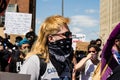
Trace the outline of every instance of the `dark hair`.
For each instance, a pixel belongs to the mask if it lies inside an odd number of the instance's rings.
[[[94,47],[97,52],[98,53],[100,49],[95,43],[95,45],[93,44],[89,45],[88,46],[88,50],[92,47]]]
[[[16,39],[15,43],[16,42],[18,42],[22,40],[23,38],[21,36],[17,36]]]
[[[91,40],[90,43],[90,45],[95,45],[96,44],[96,40]]]
[[[116,37],[116,39],[120,39],[120,35],[119,33]]]
[[[96,38],[96,42],[99,41],[103,42],[102,41],[99,37],[97,40]]]
[[[86,51],[78,51],[78,49],[75,53],[75,56],[78,63],[82,58],[86,57]]]
[[[31,48],[33,44],[37,38],[37,37],[34,31],[31,31],[27,32],[25,36],[30,42],[30,43]]]
[[[30,38],[31,36],[35,37],[36,35],[34,31],[29,31],[31,32],[27,32],[25,36],[26,38]]]
[[[1,35],[0,38],[0,45],[4,45],[4,39]]]
[[[0,37],[0,42],[3,42],[4,40],[4,39],[1,35]]]

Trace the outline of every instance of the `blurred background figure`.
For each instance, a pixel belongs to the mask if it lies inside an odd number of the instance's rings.
[[[97,44],[99,48],[100,48],[102,44],[102,40],[98,38],[97,40],[96,38],[96,46]]]
[[[17,47],[19,43],[23,38],[21,36],[17,36],[15,39],[15,44]]]
[[[102,44],[102,40],[99,38],[97,39],[96,40],[96,44],[99,48],[99,57],[98,55],[99,60],[101,60],[101,56],[102,46],[103,48]]]
[[[12,49],[11,51],[10,47],[9,45],[11,44],[8,45],[7,43],[8,47],[9,46],[9,48],[6,49],[5,48],[6,46],[4,44],[4,40],[1,36],[0,38],[0,71],[6,71],[6,68],[8,64],[8,61],[12,53]]]
[[[96,44],[94,45],[95,44],[90,44],[88,47],[88,52],[87,56],[81,59],[74,67],[74,71],[80,71],[79,80],[92,80],[92,76],[95,69],[96,69],[97,65],[99,62],[98,56],[99,50],[98,46]]]
[[[11,57],[9,61],[8,70],[8,72],[18,73],[20,70],[23,63],[25,59],[25,57],[30,50],[30,41],[26,39],[28,38],[25,38],[20,41],[19,40],[22,38],[18,37],[18,41],[17,42],[19,42],[17,46],[19,47],[15,49],[14,49],[12,53]]]
[[[90,45],[96,45],[96,40],[91,40],[90,43]]]
[[[19,42],[18,46],[20,51],[24,53],[26,55],[30,50],[30,41],[26,38],[25,38]]]
[[[28,41],[29,39],[30,45],[30,49],[37,38],[37,36],[34,31],[28,31],[30,32],[26,33],[25,38],[27,38]]]

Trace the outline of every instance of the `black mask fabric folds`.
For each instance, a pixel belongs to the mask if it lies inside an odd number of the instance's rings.
[[[63,73],[66,66],[69,66],[70,68],[69,67],[70,71],[72,70],[70,66],[71,64],[71,62],[73,55],[72,40],[71,38],[65,38],[67,39],[62,39],[54,42],[50,42],[48,43],[48,47],[50,55],[50,59],[53,64],[58,72],[59,77],[62,73]]]
[[[50,49],[51,45],[52,47],[61,49],[64,53],[65,54],[69,54],[71,52],[72,48],[72,38],[68,38],[64,39],[58,40],[54,42],[51,42],[48,44]],[[57,54],[59,55],[63,55],[63,53],[61,54]]]
[[[50,55],[54,56],[56,59],[57,60],[61,62],[63,62],[67,59],[71,61],[73,57],[73,53],[72,42],[72,38],[65,38],[67,39],[62,39],[55,42],[49,42],[48,44],[48,48]]]

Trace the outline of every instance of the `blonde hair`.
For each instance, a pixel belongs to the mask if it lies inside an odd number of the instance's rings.
[[[40,54],[42,59],[43,57],[46,61],[47,63],[49,61],[49,57],[48,46],[48,37],[49,35],[57,33],[59,30],[60,32],[60,27],[65,25],[66,24],[70,23],[69,22],[69,18],[66,18],[62,16],[58,15],[53,15],[55,16],[51,16],[47,18],[46,19],[42,24],[40,27],[40,28],[37,40],[36,41],[32,47],[31,51],[29,52],[31,53],[27,53],[29,54],[25,57],[27,58],[34,54]]]

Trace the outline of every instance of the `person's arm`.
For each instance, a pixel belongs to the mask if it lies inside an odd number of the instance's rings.
[[[72,80],[76,80],[76,72],[73,68],[72,76]]]
[[[74,67],[75,70],[78,70],[84,68],[84,66],[86,62],[87,61],[91,58],[94,53],[89,53],[89,54],[77,63]]]
[[[73,65],[77,64],[77,61],[75,56],[74,55],[72,61]]]
[[[76,64],[75,63],[72,75],[72,80],[76,80],[76,71],[80,69],[83,70],[81,69],[85,69],[84,68],[86,61],[90,59],[94,53],[89,53],[88,55],[81,60]]]

